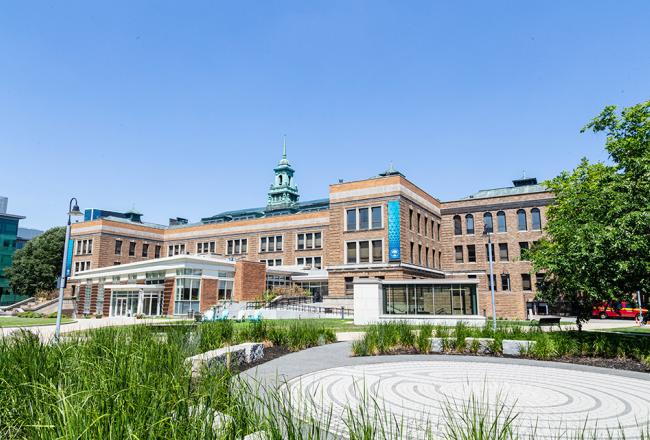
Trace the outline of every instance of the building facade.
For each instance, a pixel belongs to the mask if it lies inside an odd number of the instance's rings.
[[[73,252],[69,293],[77,297],[79,304],[94,302],[83,295],[92,295],[94,285],[106,284],[110,272],[111,282],[127,283],[129,271],[140,270],[142,263],[179,256],[198,256],[214,265],[243,262],[262,266],[267,274],[248,275],[259,280],[247,287],[245,276],[227,298],[218,292],[222,278],[201,274],[194,307],[211,307],[215,301],[241,301],[260,296],[275,278],[303,286],[328,303],[352,305],[355,279],[376,278],[391,286],[399,280],[466,280],[477,287],[473,313],[491,316],[486,230],[493,241],[497,314],[504,317],[520,318],[526,315],[526,303],[535,297],[537,276],[530,273],[531,267],[524,252],[541,237],[546,208],[553,195],[532,179],[518,179],[510,187],[482,191],[463,199],[441,202],[392,168],[372,178],[329,185],[329,198],[302,202],[285,149],[281,160],[274,169],[275,177],[269,189],[266,207],[224,212],[190,223],[181,218],[170,219],[168,225],[145,223],[138,212],[119,213],[94,209],[86,211],[85,220],[72,226]],[[165,268],[169,293],[164,315],[181,311],[173,305],[174,301],[184,301],[184,293],[175,287],[186,282],[173,277],[176,269]],[[146,283],[146,270],[135,277]],[[240,276],[235,269],[233,281]],[[445,307],[440,313],[451,313]],[[98,307],[85,307],[87,312]]]
[[[6,268],[10,267],[12,263],[14,253],[17,247],[18,222],[26,217],[7,213],[7,197],[0,197],[0,305],[8,304],[24,298],[14,295],[11,291],[9,282],[4,273]]]

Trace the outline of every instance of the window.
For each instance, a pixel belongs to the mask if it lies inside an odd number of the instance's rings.
[[[527,223],[526,214],[525,210],[521,209],[517,211],[518,221],[518,230],[521,231],[526,231],[527,229]]]
[[[425,215],[424,220],[424,231],[423,235],[426,236],[428,235],[428,228],[429,222],[427,217]]]
[[[145,243],[142,246],[142,257],[148,257],[148,252],[149,244]]]
[[[534,208],[531,210],[532,224],[532,229],[535,230],[541,230],[541,218],[540,211],[538,208]]]
[[[75,263],[75,273],[82,272],[88,270],[90,270],[91,262],[89,261],[79,261]]]
[[[320,257],[298,257],[296,260],[297,265],[302,266],[309,266],[310,268],[319,269],[322,267],[322,258]]]
[[[498,211],[497,214],[498,232],[507,232],[507,229],[506,216],[504,211]]]
[[[522,284],[522,290],[527,291],[532,291],[531,278],[530,274],[521,274]]]
[[[78,240],[76,247],[76,255],[83,255],[92,253],[92,247],[93,239],[86,239],[84,240]],[[13,243],[7,240],[5,240],[4,244],[6,248],[7,247],[15,247],[15,242]]]
[[[441,268],[442,252],[440,251],[438,251],[438,266],[439,270]]]
[[[506,273],[502,273],[501,276],[501,290],[504,291],[509,291],[511,290],[510,283],[510,275]]]
[[[314,249],[318,249],[322,248],[322,232],[315,232],[313,233],[301,233],[297,234],[297,250]]]
[[[455,262],[458,263],[463,263],[463,247],[459,245],[458,245],[456,246],[455,247]]]
[[[218,295],[217,299],[221,301],[232,301],[232,295],[234,282],[230,280],[219,280],[218,289]]]
[[[372,207],[365,207],[349,209],[346,210],[346,231],[351,231],[375,229],[379,229],[383,227],[382,212],[382,206],[374,206]]]
[[[491,290],[492,290],[493,285],[495,290],[497,289],[496,280],[496,275],[494,275],[491,277],[488,273],[487,276],[488,289]]]
[[[429,251],[429,247],[426,247],[425,250],[425,265],[426,267],[430,267]],[[426,226],[426,223],[425,224]]]
[[[521,260],[525,260],[527,259],[527,255],[526,254],[529,248],[529,243],[527,242],[519,242],[520,254],[520,258]]]
[[[283,246],[283,237],[280,235],[276,236],[260,237],[260,252],[272,252],[281,251]]]
[[[486,254],[486,261],[490,262],[490,251],[491,253],[492,261],[494,262],[495,255],[494,252],[494,243],[489,244],[491,245],[485,244]]]
[[[436,225],[433,219],[432,218],[430,224],[430,228],[431,238],[434,239],[435,239],[435,229]]]
[[[419,234],[421,231],[421,215],[418,211],[417,216],[417,233]]]
[[[175,244],[173,245],[169,245],[168,252],[168,256],[171,256],[185,254],[185,244]]]
[[[96,314],[100,314],[99,315],[103,314],[103,307],[105,290],[104,288],[104,284],[105,278],[101,278],[99,283],[96,301]]]
[[[210,242],[198,242],[197,245],[197,254],[200,254],[215,253],[215,245],[216,245],[214,241]]]
[[[267,267],[280,266],[282,265],[282,259],[270,259],[266,260],[262,259],[264,260],[260,260],[260,262],[265,263]]]
[[[466,233],[469,234],[474,234],[474,219],[472,214],[468,214],[465,216],[466,220]]]
[[[156,258],[160,258],[161,254],[161,247],[160,245],[156,245],[155,248],[155,252],[154,257]]]
[[[410,242],[410,263],[414,263],[414,242]]]
[[[137,280],[137,274],[128,274],[127,277],[127,281],[131,283],[135,283]]]
[[[84,305],[83,314],[86,315],[90,313],[91,301],[91,296],[92,298],[91,291],[92,287],[91,284],[86,284],[85,288]]]
[[[468,262],[476,262],[476,249],[475,245],[468,245],[467,248]]]
[[[492,214],[488,212],[483,215],[484,229],[486,233],[492,233],[493,231],[493,219]]]
[[[440,223],[438,223],[436,224],[437,230],[437,239],[439,242],[440,238],[440,227],[441,227]]]
[[[136,242],[130,242],[129,245],[129,256],[135,256],[136,248]]]
[[[346,260],[347,264],[370,263],[378,263],[383,262],[383,244],[382,240],[368,240],[370,241],[347,242],[346,245]]]
[[[165,280],[165,271],[156,271],[154,272],[146,272],[145,275],[145,284],[148,285],[160,285],[164,284]]]
[[[227,240],[227,250],[226,254],[231,255],[242,254],[247,253],[247,239],[235,239],[231,240]]]
[[[462,235],[462,222],[460,216],[457,215],[453,217],[454,227],[454,235]]]
[[[535,287],[538,291],[542,290],[543,285],[544,281],[544,273],[536,273],[535,283]]]
[[[359,208],[358,212],[359,214],[359,225],[358,229],[361,230],[367,230],[369,227],[369,212],[368,208]]]
[[[115,255],[121,255],[122,241],[120,240],[116,240],[115,243]]]
[[[418,244],[418,264],[421,265],[422,265],[423,260],[422,255],[422,245],[420,244]]]
[[[346,212],[346,230],[348,231],[352,231],[356,230],[356,209],[348,209]]]
[[[509,260],[508,251],[508,247],[507,243],[500,243],[499,246],[499,260],[502,261],[507,261]]]
[[[176,282],[174,304],[174,314],[179,315],[191,312],[199,312],[200,296],[200,278],[177,277]]]
[[[353,277],[346,277],[344,278],[345,286],[345,294],[347,295],[351,295],[355,292],[354,291]]]
[[[413,230],[413,219],[414,213],[412,208],[409,208],[409,229],[412,230]]]

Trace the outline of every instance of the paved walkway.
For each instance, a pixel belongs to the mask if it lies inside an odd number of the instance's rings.
[[[137,319],[133,317],[113,317],[111,318],[103,318],[99,319],[93,318],[86,319],[82,318],[74,322],[61,325],[61,333],[64,333],[103,327],[159,323],[170,323],[176,320],[168,318],[151,318]],[[47,341],[53,338],[55,330],[55,325],[47,325],[43,326],[13,327],[0,328],[0,336],[6,336],[16,331],[23,329],[28,330],[40,336],[42,340]]]
[[[444,411],[451,405],[455,412],[462,412],[471,397],[493,409],[499,405],[514,409],[518,416],[515,421],[521,433],[531,433],[535,425],[535,438],[553,438],[558,431],[582,430],[585,423],[589,434],[596,433],[596,438],[605,437],[608,429],[618,438],[619,429],[623,429],[627,438],[639,438],[639,425],[648,429],[650,422],[650,374],[577,365],[519,359],[468,356],[416,355],[350,357],[351,342],[342,342],[290,354],[261,365],[245,373],[248,377],[289,390],[296,404],[310,408],[314,414],[326,417],[323,407],[333,409],[332,428],[344,429],[346,407],[356,414],[360,408],[371,409],[373,400],[386,412],[403,421],[416,435],[427,426],[441,429],[445,422]]]

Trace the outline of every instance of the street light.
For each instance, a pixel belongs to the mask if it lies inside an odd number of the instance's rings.
[[[68,218],[64,246],[61,274],[59,282],[59,293],[57,315],[55,333],[55,340],[58,341],[60,334],[60,329],[64,295],[64,290],[66,286],[66,281],[67,275],[66,271],[67,267],[67,258],[71,227],[71,216],[79,216],[83,215],[79,208],[77,199],[73,197],[69,203]]]
[[[493,266],[493,254],[492,250],[491,235],[492,231],[487,224],[484,227],[483,235],[487,235],[488,239],[488,254],[490,273],[490,277],[489,281],[491,290],[492,316],[493,330],[496,332],[497,325],[496,320],[495,289],[494,283],[495,285]]]

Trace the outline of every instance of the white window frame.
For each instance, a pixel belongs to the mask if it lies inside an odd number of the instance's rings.
[[[324,248],[324,235],[322,230],[316,230],[318,231],[300,232],[295,233],[295,243],[294,247],[296,251],[311,250],[319,250]],[[304,246],[302,249],[298,248],[298,239],[299,235],[304,235]],[[315,246],[315,234],[320,233],[321,241],[321,245],[318,247]],[[307,235],[312,234],[312,247],[307,247]]]
[[[260,236],[258,242],[258,247],[259,253],[263,253],[282,252],[284,249],[284,244],[285,240],[284,238],[284,234],[278,234],[276,235],[270,235]],[[280,236],[282,244],[282,248],[280,249],[277,248],[278,238]],[[262,239],[266,239],[266,250],[262,250]],[[270,243],[269,239],[273,239],[273,250],[270,249]],[[296,244],[297,247],[297,241]]]
[[[344,242],[344,264],[348,265],[373,264],[385,263],[384,256],[385,242],[384,238],[378,238],[373,238],[358,240],[349,240]],[[360,263],[360,255],[359,242],[365,242],[369,242],[369,259],[372,260],[367,263]],[[381,241],[381,261],[374,261],[372,254],[372,241]],[[356,263],[348,263],[348,243],[356,243]]]
[[[296,257],[296,265],[309,266],[313,269],[317,269],[315,266],[315,258],[319,258],[320,260],[320,267],[322,270],[323,264],[323,260],[322,255],[319,255],[315,256],[306,256]],[[307,264],[307,259],[311,259],[312,263],[311,264]],[[300,263],[299,260],[303,260],[303,263]]]
[[[238,238],[236,239],[230,239],[226,241],[226,255],[243,255],[248,253],[248,238]],[[232,253],[228,253],[229,242],[232,242]],[[242,252],[242,245],[245,241],[246,243],[246,252]],[[236,246],[236,242],[239,242],[239,252],[235,252]]]
[[[371,205],[354,207],[344,208],[344,218],[345,232],[360,232],[380,230],[385,228],[384,213],[384,204],[377,204]],[[360,217],[359,213],[359,209],[363,209],[367,208],[369,213],[368,216],[368,229],[359,230]],[[377,228],[372,228],[372,209],[379,207],[380,209],[381,226]],[[354,209],[355,213],[355,230],[348,229],[347,218],[347,212]]]

